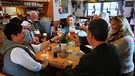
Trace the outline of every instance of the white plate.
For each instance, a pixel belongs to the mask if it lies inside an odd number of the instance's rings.
[[[77,32],[78,36],[83,37],[87,36],[87,33],[82,30],[80,30]]]

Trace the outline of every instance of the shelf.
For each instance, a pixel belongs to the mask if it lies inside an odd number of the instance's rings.
[[[34,10],[39,11],[40,15],[40,17],[42,17],[46,15],[46,11],[48,10],[48,7],[50,0],[7,0],[3,1],[3,0],[1,1],[0,10],[1,11],[3,11],[4,15],[4,17],[3,21],[5,21],[5,23],[13,16],[24,15],[30,14],[28,13],[32,10]],[[9,16],[10,18],[5,18],[6,15],[4,14],[11,14]],[[13,10],[8,7],[13,7],[14,8],[15,7],[17,9],[13,9]],[[15,10],[17,11],[14,11]]]
[[[50,0],[22,0],[20,1],[25,1],[30,2],[28,1],[33,2],[50,2]]]
[[[0,6],[1,7],[20,7],[21,8],[25,6]]]
[[[24,1],[37,2],[50,2],[50,0],[0,0],[1,1],[11,1],[9,2],[14,1],[23,2]]]
[[[14,7],[22,6],[31,7],[43,7],[49,4],[47,3],[49,2],[38,0],[34,0],[30,1],[32,0],[28,1],[29,0],[25,1],[26,0],[22,1],[1,1],[1,6]]]
[[[42,7],[38,7],[34,6],[30,7],[25,6],[22,8],[43,8],[47,6]]]

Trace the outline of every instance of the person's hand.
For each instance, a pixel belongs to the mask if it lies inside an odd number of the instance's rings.
[[[30,26],[28,26],[28,28],[30,31],[34,30],[34,27]]]
[[[62,65],[65,69],[66,66],[72,66],[72,63],[71,63],[66,60],[65,60]]]
[[[45,59],[42,63],[42,69],[46,68],[47,67],[49,62],[48,59]]]
[[[80,29],[86,32],[87,34],[87,28],[84,26],[80,26]]]
[[[38,37],[34,37],[30,42],[30,43],[39,42],[39,38]]]
[[[47,59],[45,59],[42,64],[46,64],[44,65],[47,66],[49,62],[49,60]]]
[[[51,39],[53,42],[58,41],[59,41],[60,37],[58,36],[56,36]]]

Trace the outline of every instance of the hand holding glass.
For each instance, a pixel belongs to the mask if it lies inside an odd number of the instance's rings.
[[[59,36],[62,36],[63,34],[62,28],[58,28],[57,33]]]

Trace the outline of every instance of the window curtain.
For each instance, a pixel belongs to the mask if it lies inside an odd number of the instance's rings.
[[[123,9],[124,1],[126,0],[117,0],[118,4],[119,9],[118,7],[117,11],[117,15],[119,15],[119,10],[122,16],[124,11]]]

